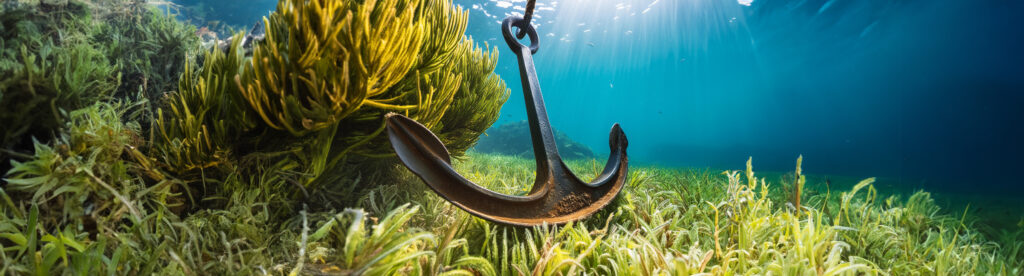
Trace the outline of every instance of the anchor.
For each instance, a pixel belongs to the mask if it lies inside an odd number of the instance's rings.
[[[501,28],[505,41],[518,57],[521,78],[536,163],[536,179],[530,192],[524,196],[509,195],[495,192],[470,181],[455,171],[451,164],[449,152],[440,140],[425,126],[405,116],[394,113],[386,114],[388,137],[400,160],[438,194],[456,206],[472,214],[493,222],[519,226],[532,226],[546,224],[561,224],[585,218],[600,210],[612,201],[622,189],[627,177],[628,161],[626,150],[628,143],[626,136],[618,124],[613,125],[609,138],[610,152],[609,159],[601,174],[589,183],[582,181],[570,171],[559,155],[546,111],[532,57],[539,50],[539,39],[536,31],[530,22],[534,0],[530,0],[524,17],[512,16],[505,18]],[[513,26],[520,29],[519,35],[528,35],[531,42],[529,46],[520,43],[513,35]]]

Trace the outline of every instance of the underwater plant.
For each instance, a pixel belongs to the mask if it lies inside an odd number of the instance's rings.
[[[184,69],[184,62],[199,47],[199,39],[195,34],[196,30],[194,26],[177,21],[172,14],[166,14],[143,1],[120,0],[122,3],[106,3],[113,7],[125,7],[121,10],[113,11],[106,15],[106,23],[99,26],[92,37],[95,42],[102,46],[107,56],[111,58],[111,64],[117,66],[121,74],[122,82],[115,94],[120,97],[133,96],[138,93],[144,94],[151,102],[157,102],[167,93],[173,92],[177,87],[177,79]]]
[[[496,120],[501,105],[510,93],[500,78],[493,74],[497,56],[492,51],[484,51],[463,35],[468,13],[446,1],[393,1],[279,1],[278,10],[265,18],[266,39],[253,45],[251,58],[236,43],[225,54],[214,49],[207,51],[199,68],[187,68],[179,83],[179,90],[158,112],[154,135],[153,156],[169,170],[188,180],[215,177],[209,173],[245,170],[244,163],[271,162],[295,172],[303,190],[319,188],[317,183],[337,182],[346,175],[360,172],[359,168],[345,168],[345,164],[366,165],[375,171],[388,165],[371,160],[393,155],[382,135],[384,113],[396,111],[421,119],[440,132],[443,138],[458,146],[453,152],[459,153],[473,145],[480,133]],[[426,33],[436,34],[425,40]]]
[[[70,1],[35,4],[6,4],[0,12],[0,65],[0,109],[0,117],[5,123],[0,126],[0,158],[14,157],[23,159],[30,155],[34,138],[46,143],[56,136],[66,120],[67,112],[86,107],[96,102],[148,94],[155,100],[159,94],[146,92],[173,90],[166,80],[177,77],[188,52],[199,46],[189,26],[164,15],[141,1],[111,0],[101,3]],[[7,163],[0,164],[0,170],[5,171],[9,168]]]
[[[157,158],[167,169],[180,175],[226,163],[232,148],[230,142],[241,140],[239,136],[246,130],[255,127],[255,120],[248,115],[248,109],[242,103],[243,99],[233,79],[239,72],[245,58],[239,44],[241,35],[239,33],[227,53],[216,50],[205,52],[200,68],[188,62],[178,84],[178,91],[170,95],[163,108],[157,110],[155,123],[152,129],[153,143],[152,151],[156,153]]]
[[[251,66],[238,79],[246,100],[265,125],[300,137],[315,132],[325,132],[347,148],[331,152],[335,159],[351,150],[362,155],[377,156],[391,151],[381,139],[374,139],[381,131],[383,114],[390,111],[402,112],[426,122],[430,127],[439,129],[448,140],[460,141],[460,152],[472,145],[478,135],[496,119],[498,110],[509,94],[503,82],[492,74],[497,56],[474,47],[473,41],[463,36],[469,14],[447,1],[397,1],[391,0],[356,4],[343,1],[279,2],[279,10],[267,19],[267,41],[254,49]],[[454,108],[459,112],[447,113]],[[424,39],[429,32],[431,39]]]
[[[8,72],[0,82],[0,107],[5,111],[0,113],[0,117],[5,123],[0,128],[3,135],[3,150],[0,156],[4,157],[19,153],[26,143],[31,145],[33,137],[48,141],[65,120],[65,112],[83,107],[110,95],[116,87],[117,81],[114,69],[106,64],[106,58],[98,51],[87,45],[59,47],[47,42],[39,44],[37,54],[30,52],[28,46],[22,45],[20,56],[16,60],[22,62],[22,66]]]

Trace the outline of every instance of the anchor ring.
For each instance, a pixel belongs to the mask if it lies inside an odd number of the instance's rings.
[[[539,37],[534,27],[530,23],[529,21],[519,17],[510,16],[503,20],[502,25],[502,33],[505,40],[509,47],[514,51],[518,50],[523,47],[529,47],[531,54],[535,54],[539,49]],[[530,37],[531,45],[527,46],[519,42],[516,37],[515,39],[513,27],[519,28],[520,32],[525,34]]]

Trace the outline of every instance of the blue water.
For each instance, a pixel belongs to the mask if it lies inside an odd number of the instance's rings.
[[[804,154],[804,172],[861,177],[887,177],[906,186],[946,191],[1015,192],[1024,191],[1019,175],[1024,169],[1024,52],[1024,6],[1018,1],[978,0],[921,0],[899,1],[853,0],[730,0],[538,0],[537,22],[542,47],[534,57],[552,124],[598,152],[608,152],[608,129],[615,121],[622,124],[630,140],[629,153],[633,162],[740,170],[749,155],[759,170],[791,171],[797,155]],[[500,37],[498,21],[510,13],[520,14],[526,1],[455,1],[472,10],[468,35],[496,46],[502,52],[498,72],[514,91],[497,124],[526,119],[516,60]]]
[[[935,190],[1011,193],[1024,191],[1019,175],[1024,169],[1024,53],[1024,3],[1006,0],[738,0],[538,0],[535,21],[542,47],[534,57],[552,125],[600,153],[606,151],[610,125],[621,122],[630,140],[629,154],[634,164],[740,169],[751,155],[758,170],[791,171],[797,155],[804,154],[804,172],[859,177],[882,176],[907,187]],[[498,71],[513,91],[496,125],[526,119],[516,60],[500,37],[499,21],[510,14],[521,14],[526,0],[454,1],[471,12],[467,35],[500,51]],[[232,25],[248,25],[275,8],[276,0],[226,1],[208,11]],[[185,5],[200,0],[181,0]]]
[[[200,20],[202,21],[217,20],[241,30],[246,30],[265,16],[276,9],[277,0],[216,0],[212,1],[208,0],[173,0],[169,1],[186,8],[177,11],[183,15],[182,19]],[[206,22],[192,22],[201,25]]]

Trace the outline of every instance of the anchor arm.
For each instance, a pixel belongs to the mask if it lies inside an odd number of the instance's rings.
[[[615,123],[612,128],[609,137],[610,154],[606,165],[600,174],[593,180],[585,185],[592,187],[596,187],[601,186],[613,181],[621,175],[623,182],[628,171],[628,158],[626,154],[626,149],[628,146],[628,140],[625,135],[618,123]]]
[[[394,113],[386,114],[388,136],[401,160],[416,174],[426,178],[445,180],[434,182],[438,185],[429,185],[446,198],[468,199],[473,198],[491,198],[502,204],[513,204],[532,201],[544,196],[543,192],[526,196],[514,196],[497,193],[471,182],[457,173],[451,165],[450,157],[447,150],[436,136],[425,127],[410,118]],[[448,189],[456,193],[446,193]],[[463,186],[469,188],[463,190]]]

